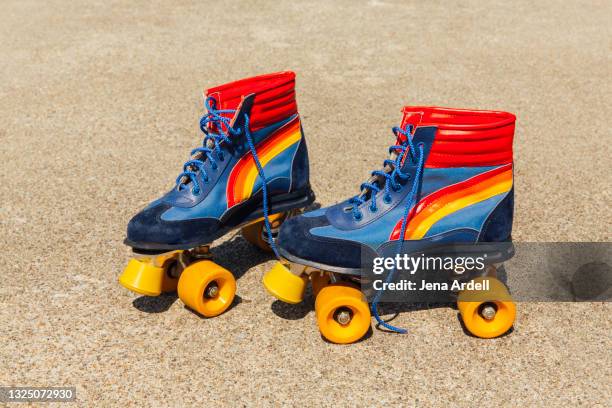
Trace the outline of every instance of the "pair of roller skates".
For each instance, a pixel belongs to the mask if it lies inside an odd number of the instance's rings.
[[[396,139],[381,170],[374,171],[358,195],[333,206],[299,214],[315,200],[309,184],[308,154],[295,99],[295,73],[282,72],[243,80],[207,90],[206,112],[199,125],[205,136],[202,147],[194,149],[172,191],[152,203],[130,221],[125,243],[146,257],[131,260],[120,279],[122,285],[136,292],[151,296],[176,290],[180,299],[190,308],[207,317],[220,315],[232,304],[237,285],[232,274],[211,260],[210,243],[232,230],[240,228],[244,237],[259,248],[274,252],[279,261],[264,277],[263,284],[271,294],[284,302],[297,303],[302,302],[307,284],[311,281],[317,320],[321,334],[331,342],[350,343],[360,340],[370,330],[372,314],[384,328],[400,331],[381,319],[376,308],[381,297],[376,293],[369,301],[359,287],[364,283],[364,259],[403,253],[415,254],[428,248],[467,243],[510,242],[513,212],[512,151],[515,117],[510,113],[428,107],[405,107],[400,127],[393,129]],[[487,291],[465,290],[457,294],[458,307],[467,330],[479,337],[497,337],[511,329],[515,315],[515,306],[504,284],[495,278],[495,267],[488,265],[473,276],[474,281],[487,281]],[[392,271],[386,279],[393,280]]]

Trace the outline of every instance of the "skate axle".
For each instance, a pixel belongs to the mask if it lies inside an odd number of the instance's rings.
[[[334,317],[337,322],[342,325],[345,326],[349,324],[352,318],[352,315],[349,309],[345,308],[341,308],[336,311],[336,312]]]
[[[211,299],[215,297],[219,294],[219,287],[217,283],[215,282],[211,282],[207,287],[204,294],[206,298]]]
[[[167,276],[173,279],[178,279],[181,273],[184,268],[184,266],[179,267],[178,262],[179,261],[177,261],[170,264],[167,269]]]
[[[490,304],[486,304],[481,307],[480,314],[485,320],[490,321],[494,319],[496,314],[496,309],[494,305]]]

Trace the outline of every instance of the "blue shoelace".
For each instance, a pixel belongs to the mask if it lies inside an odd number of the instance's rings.
[[[230,137],[234,137],[244,133],[262,182],[264,222],[270,246],[277,258],[281,259],[273,237],[269,218],[267,181],[254,144],[249,125],[250,120],[248,115],[244,114],[244,126],[239,128],[233,128],[228,117],[221,116],[225,114],[235,114],[236,110],[226,109],[216,109],[216,102],[214,98],[208,96],[205,101],[205,105],[207,112],[200,120],[200,129],[205,135],[202,146],[194,149],[190,153],[193,158],[184,163],[183,170],[176,179],[177,189],[182,190],[191,181],[193,194],[199,194],[202,189],[197,174],[198,170],[202,175],[202,179],[205,184],[210,180],[205,168],[205,160],[209,161],[213,170],[217,169],[218,165],[213,154],[214,152],[220,161],[224,161],[222,143],[231,143]],[[210,129],[216,129],[215,133]],[[215,125],[211,128],[209,124]]]
[[[363,216],[359,207],[370,200],[369,210],[373,212],[377,212],[376,201],[376,195],[384,190],[383,200],[387,204],[391,202],[391,190],[396,192],[403,188],[402,182],[410,181],[410,174],[400,171],[404,160],[410,160],[417,165],[414,181],[405,206],[396,252],[397,255],[402,251],[409,213],[416,202],[416,196],[420,183],[424,162],[424,147],[423,143],[418,144],[419,153],[417,157],[412,132],[412,125],[406,125],[404,129],[397,127],[392,128],[394,134],[400,139],[399,135],[403,135],[406,140],[399,145],[392,145],[389,149],[390,154],[396,153],[395,160],[389,159],[384,161],[383,168],[391,168],[391,171],[378,170],[370,173],[379,180],[375,182],[365,182],[360,186],[361,193],[348,201],[352,204],[353,216],[358,222]],[[400,333],[406,333],[406,330],[389,324],[382,319],[378,312],[378,304],[382,295],[382,291],[378,291],[371,304],[372,313],[379,324],[389,330]],[[387,276],[385,283],[390,283],[393,279],[396,271],[394,267]],[[384,188],[380,187],[384,179]],[[369,191],[369,197],[366,196]]]

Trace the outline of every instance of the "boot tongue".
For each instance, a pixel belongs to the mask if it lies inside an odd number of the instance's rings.
[[[210,97],[214,99],[215,103],[215,110],[233,110],[234,112],[219,113],[219,115],[230,120],[229,124],[231,128],[236,128],[242,126],[244,122],[244,115],[250,113],[254,100],[256,94],[251,94],[243,96],[228,98],[220,91],[210,92],[208,90],[204,98]],[[211,131],[216,132],[220,131],[213,122],[209,122],[208,126]],[[228,129],[222,129],[226,131]]]
[[[421,121],[423,114],[422,112],[414,111],[410,111],[406,108],[402,109],[403,115],[400,126],[403,130],[408,124],[415,128]],[[371,176],[368,180],[369,183],[377,184],[382,189],[384,185],[384,178],[380,176]],[[406,136],[400,133],[397,134],[396,145],[401,145],[406,142]],[[384,172],[389,173],[393,171],[393,166],[389,165],[385,165],[383,169]],[[395,161],[398,154],[396,151],[391,151],[389,159]],[[369,198],[370,191],[366,191],[361,194],[362,197]],[[403,160],[402,165],[406,162],[406,155]]]
[[[419,125],[423,117],[423,112],[415,110],[411,110],[408,106],[402,110],[403,114],[400,126],[402,130],[405,129],[406,125],[412,125],[413,130]],[[384,185],[384,178],[380,176],[371,176],[368,180],[369,183],[377,184],[382,189]],[[398,133],[396,141],[397,146],[407,142],[405,135]],[[383,169],[387,174],[393,171],[393,166],[389,165],[385,165]],[[395,161],[398,154],[395,150],[390,153],[389,159]],[[369,199],[371,192],[368,190],[361,193],[360,196]],[[406,154],[403,159],[402,164],[402,168],[404,168],[408,154]]]
[[[255,94],[251,94],[244,96],[241,95],[237,97],[230,98],[226,98],[221,91],[210,92],[208,89],[203,96],[205,102],[208,97],[214,98],[215,102],[214,106],[215,110],[234,110],[235,112],[220,113],[219,115],[230,119],[229,126],[233,128],[237,128],[244,125],[245,115],[250,112],[254,102]],[[220,129],[213,122],[209,122],[207,126],[211,132],[219,133]],[[203,156],[202,153],[197,153],[190,158],[192,159],[205,161],[207,156]],[[208,139],[205,147],[211,150],[215,148],[215,143],[212,139]],[[195,172],[199,172],[199,169],[191,167],[191,170]],[[227,129],[222,130],[227,131]]]
[[[238,108],[242,102],[242,97],[229,97],[229,95],[225,95],[223,91],[216,91],[212,92],[208,89],[205,93],[204,99],[211,96],[215,101],[215,110],[236,110],[236,113],[222,113],[221,116],[225,117],[231,120],[236,116],[238,112]]]
[[[407,125],[411,125],[413,129],[417,127],[421,122],[424,114],[422,111],[413,110],[409,107],[405,107],[402,111],[403,115],[401,122],[400,127],[403,131]],[[402,135],[403,134],[398,134],[397,141],[398,145],[403,143],[406,142],[406,136]]]
[[[401,122],[400,127],[403,131],[409,125],[413,134],[415,129],[421,122],[423,118],[424,112],[414,109],[410,107],[404,107],[402,110],[403,114]],[[398,133],[396,142],[398,144],[402,144],[407,142],[407,136],[403,135],[402,133]],[[406,153],[402,160],[401,165],[402,170],[407,164],[407,158],[409,154],[407,150]],[[393,152],[392,155],[392,159],[395,159],[397,153]]]

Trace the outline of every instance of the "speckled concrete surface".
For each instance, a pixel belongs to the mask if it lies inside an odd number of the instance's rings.
[[[361,181],[382,162],[402,105],[411,103],[509,110],[517,114],[515,239],[525,241],[610,240],[610,155],[612,5],[609,1],[573,2],[472,2],[450,5],[443,1],[295,2],[236,1],[222,6],[221,2],[71,2],[4,1],[0,21],[0,265],[0,385],[76,385],[80,406],[141,405],[156,406],[211,405],[370,405],[459,406],[496,405],[515,406],[610,405],[612,376],[610,304],[521,304],[515,332],[490,342],[466,336],[450,307],[402,313],[393,321],[411,331],[402,337],[375,331],[368,339],[352,346],[335,346],[322,341],[316,329],[310,300],[296,307],[274,303],[259,284],[271,261],[236,235],[216,245],[217,262],[237,272],[240,302],[223,316],[206,321],[187,311],[174,297],[141,298],[120,287],[116,280],[131,252],[121,244],[127,220],[138,208],[168,189],[191,148],[200,142],[197,127],[203,88],[247,76],[288,68],[298,72],[299,104],[311,154],[312,183],[322,205],[331,204],[356,192]]]

